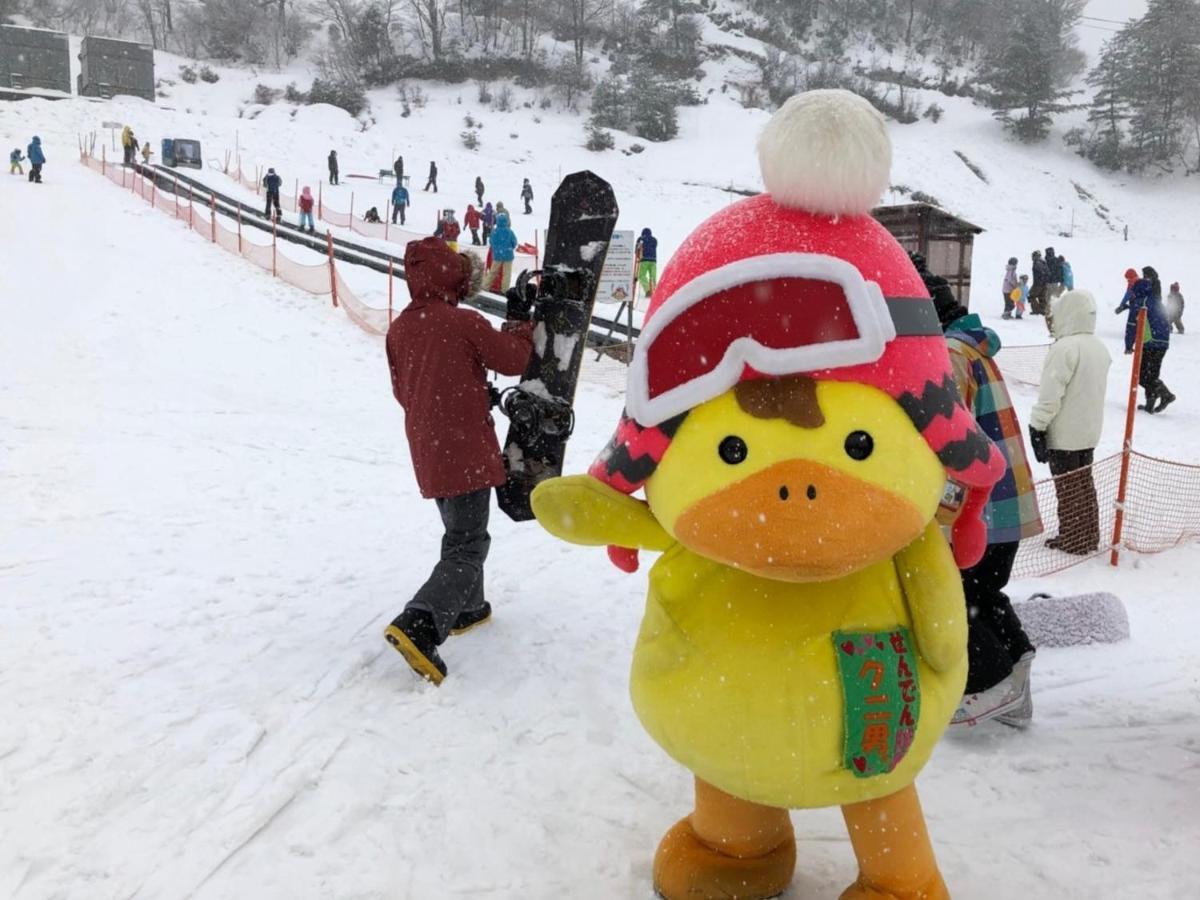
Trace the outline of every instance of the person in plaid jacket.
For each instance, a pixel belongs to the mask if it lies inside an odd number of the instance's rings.
[[[994,358],[1001,346],[998,336],[957,302],[945,281],[934,274],[927,279],[946,338],[958,392],[984,432],[1001,449],[1007,464],[1006,473],[993,489],[983,517],[988,530],[988,547],[979,563],[961,573],[968,612],[968,645],[969,667],[964,699],[951,724],[970,725],[992,718],[1017,726],[1028,724],[1032,714],[1029,674],[1035,650],[1004,590],[1009,582],[1020,541],[1039,535],[1043,529],[1021,427],[1000,370]]]

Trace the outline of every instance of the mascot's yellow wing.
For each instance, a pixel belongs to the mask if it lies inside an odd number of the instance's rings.
[[[965,603],[960,574],[946,541],[937,523],[932,521],[919,538],[897,554],[894,560],[913,624],[917,644],[922,657],[935,671],[946,672],[959,664],[967,650],[967,627]]]
[[[599,546],[611,545],[635,549],[665,551],[675,542],[653,516],[646,503],[621,493],[586,474],[551,479],[538,485],[531,496],[532,508],[539,523],[551,534],[565,541],[582,545]]]

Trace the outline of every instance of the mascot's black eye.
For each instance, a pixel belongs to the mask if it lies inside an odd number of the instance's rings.
[[[844,449],[848,456],[859,461],[867,459],[872,454],[874,447],[874,441],[870,434],[864,431],[857,430],[850,433],[845,440]]]
[[[718,450],[719,455],[724,462],[731,465],[735,465],[744,461],[749,453],[746,443],[738,436],[728,436],[721,441]]]

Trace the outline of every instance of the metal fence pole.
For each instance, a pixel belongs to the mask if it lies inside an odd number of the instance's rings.
[[[334,307],[338,306],[336,282],[336,277],[333,248],[332,236],[331,231],[327,229],[327,243],[329,263],[332,301]]]

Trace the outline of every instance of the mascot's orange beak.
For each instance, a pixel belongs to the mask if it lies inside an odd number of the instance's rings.
[[[699,501],[682,513],[675,525],[676,536],[685,546],[704,556],[773,579],[798,582],[839,578],[893,555],[922,532],[926,519],[910,501],[834,468],[803,460],[792,460],[772,466]]]

